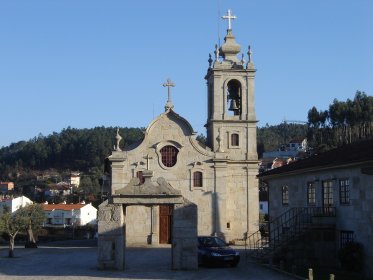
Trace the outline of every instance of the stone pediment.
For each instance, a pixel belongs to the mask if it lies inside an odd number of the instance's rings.
[[[139,185],[140,181],[138,178],[133,178],[127,186],[123,188],[116,191],[112,196],[112,202],[116,204],[137,205],[148,205],[171,204],[183,204],[183,198],[180,191],[173,188],[164,178],[160,177],[155,182],[151,182],[152,172],[148,170],[143,172],[143,176],[145,177],[145,182]]]
[[[151,122],[148,126],[145,132],[145,134],[150,134],[154,127],[163,125],[162,124],[170,121],[173,122],[179,126],[185,136],[195,135],[196,133],[193,129],[190,123],[184,118],[171,109],[168,109],[168,110],[160,115]]]
[[[161,195],[162,196],[181,196],[181,192],[175,189],[162,177],[160,177],[154,182],[151,181],[151,174],[148,175],[147,173],[151,173],[151,171],[144,171],[145,182],[139,185],[140,181],[138,178],[132,178],[128,185],[125,187],[116,191],[114,195],[137,196],[153,196],[153,195],[157,196]]]

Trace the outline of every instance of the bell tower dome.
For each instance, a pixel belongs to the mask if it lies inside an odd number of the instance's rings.
[[[233,160],[242,160],[257,161],[256,138],[256,118],[254,102],[254,82],[256,70],[251,58],[251,50],[249,45],[247,53],[248,55],[246,63],[243,53],[240,59],[237,57],[241,50],[240,45],[236,42],[232,31],[231,20],[236,19],[236,17],[232,15],[229,9],[227,15],[221,18],[228,20],[228,26],[227,33],[224,39],[224,43],[221,47],[215,46],[215,58],[213,61],[210,55],[208,72],[205,77],[207,81],[208,113],[206,126],[207,130],[207,144],[215,151],[226,153],[228,159]]]

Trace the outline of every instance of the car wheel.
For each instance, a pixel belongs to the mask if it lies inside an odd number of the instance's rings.
[[[231,262],[231,267],[237,267],[238,263],[239,262],[233,262],[232,264]]]

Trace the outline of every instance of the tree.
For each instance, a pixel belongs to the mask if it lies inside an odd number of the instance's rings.
[[[201,133],[196,137],[196,141],[197,140],[204,145],[206,145],[207,141],[207,139],[205,135]]]
[[[36,240],[34,236],[34,232],[41,228],[42,225],[46,218],[46,215],[41,205],[37,204],[31,204],[33,205],[28,205],[25,210],[29,218],[27,228],[26,230],[28,239],[25,246],[30,248],[36,248]]]
[[[95,169],[94,171],[93,169],[91,173],[87,175],[83,175],[80,180],[80,184],[78,189],[77,191],[79,194],[79,203],[83,200],[87,202],[92,202],[93,204],[97,198],[100,191],[100,187],[99,180],[101,173],[95,173]]]
[[[55,169],[60,170],[79,170],[85,172],[89,171],[93,166],[103,171],[103,163],[106,157],[112,152],[112,148],[116,143],[115,137],[117,128],[111,127],[97,127],[90,129],[76,129],[69,127],[59,132],[55,132],[48,136],[40,135],[27,141],[21,141],[17,143],[13,143],[9,146],[0,148],[0,179],[17,181],[17,173],[32,173],[37,170]],[[144,128],[119,128],[119,132],[123,139],[120,144],[122,149],[138,143],[144,138]]]
[[[45,219],[45,214],[43,209],[41,205],[36,204],[32,204],[20,208],[12,214],[9,209],[5,207],[3,213],[0,217],[0,229],[6,232],[9,236],[9,258],[14,257],[14,251],[15,239],[18,233],[23,232],[27,232],[29,239],[32,239],[32,242],[35,242],[33,235],[33,231],[39,229],[42,225]]]
[[[329,105],[329,109],[325,111],[319,111],[313,106],[308,112],[308,139],[312,146],[317,150],[328,150],[332,148],[364,139],[373,138],[373,96],[368,96],[364,91],[357,91],[353,100],[349,99],[345,101],[341,101],[334,99],[332,104]]]

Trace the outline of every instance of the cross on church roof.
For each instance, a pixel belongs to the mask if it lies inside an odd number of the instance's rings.
[[[168,87],[168,100],[165,107],[165,110],[172,109],[174,107],[172,103],[171,96],[171,92],[170,88],[173,87],[175,87],[175,84],[170,81],[172,80],[168,79],[167,78],[167,83],[164,83],[163,85],[164,87]]]
[[[228,8],[227,14],[226,16],[222,16],[223,19],[227,19],[228,21],[228,30],[231,30],[231,20],[236,19],[237,17],[231,14],[231,10],[229,9]]]
[[[150,159],[152,159],[151,155],[150,157],[149,154],[147,154],[146,157],[143,158],[147,160],[147,170],[150,170]]]

